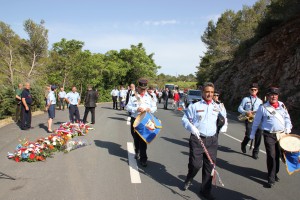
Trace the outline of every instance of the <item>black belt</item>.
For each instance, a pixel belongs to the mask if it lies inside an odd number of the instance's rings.
[[[211,138],[216,136],[216,134],[212,136],[206,136],[200,135],[200,138]]]
[[[77,108],[77,105],[70,104],[70,106],[76,106]]]

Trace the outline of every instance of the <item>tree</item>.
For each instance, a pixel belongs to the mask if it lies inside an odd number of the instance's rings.
[[[51,71],[49,71],[51,82],[57,84],[62,85],[62,87],[65,87],[67,81],[72,82],[70,79],[70,75],[72,74],[72,68],[76,66],[78,64],[81,52],[84,45],[84,42],[75,40],[69,40],[69,41],[64,38],[59,42],[55,43],[54,43],[51,52],[50,50],[51,66]]]
[[[10,26],[1,21],[0,22],[0,70],[3,74],[12,89],[14,90],[15,69],[18,61],[19,55],[19,51],[18,49],[20,45],[20,39],[13,31],[10,27]]]
[[[29,38],[28,40],[25,40],[24,44],[24,48],[26,55],[28,63],[30,67],[27,74],[27,79],[30,79],[32,75],[38,75],[41,70],[42,69],[40,68],[44,66],[44,63],[39,63],[39,61],[47,56],[48,46],[48,31],[45,27],[44,24],[45,24],[44,20],[41,20],[40,24],[35,23],[35,22],[30,19],[29,19],[24,22],[24,29],[27,34],[28,34]]]

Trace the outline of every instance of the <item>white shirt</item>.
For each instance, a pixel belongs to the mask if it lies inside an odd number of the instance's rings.
[[[113,89],[111,92],[111,96],[119,96],[119,91],[117,89]]]
[[[151,113],[154,113],[157,109],[156,102],[154,102],[149,94],[147,93],[146,92],[144,96],[142,96],[136,92],[134,96],[130,96],[128,103],[126,108],[128,112],[130,112],[132,117],[136,118],[136,117],[141,113],[136,110],[140,107],[141,107],[145,109],[150,108]]]
[[[64,91],[60,91],[58,94],[59,98],[65,98],[66,96],[66,92]]]

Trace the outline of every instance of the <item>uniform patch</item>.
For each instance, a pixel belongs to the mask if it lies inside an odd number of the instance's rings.
[[[204,110],[196,110],[196,112],[204,112]]]

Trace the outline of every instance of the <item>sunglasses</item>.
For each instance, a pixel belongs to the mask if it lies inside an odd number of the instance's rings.
[[[251,89],[251,91],[257,91],[257,89]]]

